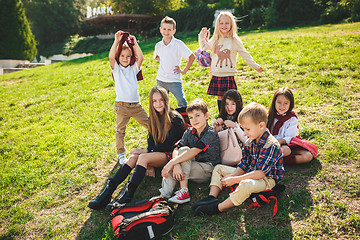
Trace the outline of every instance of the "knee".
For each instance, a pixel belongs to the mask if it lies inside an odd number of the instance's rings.
[[[135,164],[140,165],[144,167],[147,167],[148,160],[147,158],[147,154],[140,154],[137,160],[137,163]]]
[[[283,154],[283,156],[289,156],[291,154],[291,150],[288,146],[284,145],[281,146],[281,147]]]

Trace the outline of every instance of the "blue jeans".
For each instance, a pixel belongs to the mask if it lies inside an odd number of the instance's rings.
[[[158,80],[157,81],[157,86],[160,86],[166,89],[167,91],[172,93],[175,97],[177,101],[178,105],[178,107],[187,107],[187,101],[186,101],[184,93],[181,82],[165,82]]]

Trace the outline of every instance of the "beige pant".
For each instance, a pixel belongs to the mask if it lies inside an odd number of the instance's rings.
[[[126,126],[130,119],[132,117],[143,126],[148,129],[149,119],[147,114],[143,108],[140,103],[115,102],[116,124],[116,132],[115,136],[116,138],[116,142],[117,154],[124,153],[125,151],[124,143],[124,139],[126,131]]]
[[[212,172],[214,168],[212,164],[208,162],[199,162],[195,161],[195,158],[193,158],[189,160],[181,163],[181,167],[182,167],[184,173],[185,179],[200,183],[200,182],[204,182],[210,180],[212,173]],[[163,178],[162,183],[162,188],[158,190],[160,191],[160,192],[163,196],[168,198],[172,196],[175,187],[177,182],[177,180],[173,179],[173,174],[171,170],[168,177],[167,178]],[[178,154],[180,155],[190,149],[190,148],[186,146],[180,148]]]
[[[236,206],[241,204],[248,198],[249,198],[252,193],[256,193],[271,189],[275,186],[275,182],[273,178],[269,177],[264,178],[259,180],[249,179],[242,180],[238,185],[235,191],[229,194],[231,202]],[[236,168],[228,166],[222,165],[220,164],[215,167],[212,175],[211,180],[210,186],[216,186],[222,189],[223,187],[221,183],[221,179],[226,176],[234,172]]]

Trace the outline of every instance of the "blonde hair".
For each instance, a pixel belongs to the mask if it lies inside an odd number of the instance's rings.
[[[150,92],[149,101],[149,134],[151,134],[154,140],[155,144],[156,145],[157,145],[164,142],[168,136],[170,130],[172,126],[170,114],[173,114],[170,108],[169,101],[169,96],[167,92],[164,88],[157,86],[153,88],[152,88]],[[164,104],[164,110],[163,114],[161,114],[155,110],[154,106],[153,105],[153,97],[154,93],[159,93],[161,96],[163,100]]]
[[[173,29],[176,29],[176,21],[172,18],[168,16],[165,16],[164,20],[163,18],[160,25],[161,28],[164,23],[171,24],[173,25]]]
[[[238,116],[238,121],[240,124],[242,120],[249,117],[251,118],[253,122],[257,124],[261,122],[264,122],[266,126],[268,120],[267,111],[267,109],[262,105],[258,103],[252,102],[251,103],[245,106]]]
[[[215,46],[216,44],[224,41],[224,37],[220,30],[220,18],[224,16],[228,17],[229,18],[231,23],[231,27],[229,31],[230,32],[230,36],[231,38],[235,38],[240,40],[239,36],[237,34],[237,30],[236,18],[232,13],[223,11],[219,14],[216,20],[213,38],[214,38],[214,44],[211,50],[214,52]]]

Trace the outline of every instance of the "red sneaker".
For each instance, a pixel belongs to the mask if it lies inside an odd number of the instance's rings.
[[[190,196],[187,188],[182,188],[179,191],[175,192],[175,195],[167,200],[170,202],[176,203],[180,204],[190,202]]]

